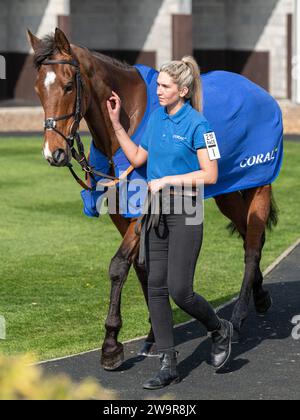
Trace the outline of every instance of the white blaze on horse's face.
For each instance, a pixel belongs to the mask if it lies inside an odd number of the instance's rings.
[[[44,154],[44,156],[46,160],[51,159],[52,159],[52,154],[50,150],[48,141],[46,141],[43,152]]]
[[[46,77],[44,83],[44,85],[48,92],[49,92],[50,86],[54,84],[56,79],[56,75],[53,71],[49,71],[48,73],[47,71]]]

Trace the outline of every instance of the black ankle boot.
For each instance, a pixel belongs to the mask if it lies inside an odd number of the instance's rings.
[[[233,333],[233,327],[232,323],[226,320],[222,319],[220,321],[221,325],[221,329],[210,333],[212,340],[212,344],[211,363],[214,368],[219,369],[225,365],[229,359],[231,354],[232,339]]]
[[[160,389],[171,384],[180,382],[180,380],[177,369],[177,352],[174,350],[159,354],[161,367],[159,371],[156,376],[152,378],[145,383],[142,388],[152,390]]]

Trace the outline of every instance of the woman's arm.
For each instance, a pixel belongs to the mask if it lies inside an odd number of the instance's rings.
[[[121,107],[121,100],[118,95],[114,92],[112,92],[112,96],[107,102],[107,107],[110,119],[118,141],[126,156],[134,168],[137,168],[145,164],[148,158],[148,152],[141,147],[137,146],[131,139],[128,135],[125,130],[122,126],[119,120]],[[112,103],[114,103],[114,108],[112,107]]]
[[[189,173],[182,175],[170,176],[166,177],[165,181],[170,185],[179,186],[184,184],[187,186],[210,185],[216,184],[218,179],[218,165],[217,160],[210,161],[208,153],[206,148],[204,149],[198,149],[197,154],[201,170]]]
[[[217,183],[218,177],[218,165],[216,160],[212,161],[209,158],[208,154],[207,149],[198,149],[197,154],[201,170],[181,175],[169,176],[149,182],[149,189],[153,192],[158,191],[166,186],[189,186],[196,187],[202,185],[212,185]]]
[[[124,128],[120,125],[117,129],[114,128],[116,136],[120,145],[131,164],[134,168],[138,168],[147,162],[148,156],[148,152],[141,147],[136,145],[131,139],[126,132]]]

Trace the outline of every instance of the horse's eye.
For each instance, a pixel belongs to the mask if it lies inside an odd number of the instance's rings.
[[[72,92],[73,88],[73,84],[69,84],[71,83],[68,84],[64,87],[65,93],[69,93]]]

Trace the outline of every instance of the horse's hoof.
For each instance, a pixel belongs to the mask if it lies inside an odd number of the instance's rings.
[[[255,302],[255,308],[257,313],[261,315],[263,315],[267,313],[271,308],[273,305],[273,301],[268,291],[262,297],[255,299],[254,304]]]
[[[114,352],[103,352],[102,350],[101,361],[101,365],[104,369],[109,371],[113,371],[117,369],[121,366],[124,361],[124,348],[122,344],[119,344],[117,348]]]
[[[145,341],[143,345],[137,354],[138,356],[151,357],[158,357],[158,355],[157,348],[155,343]]]
[[[238,333],[240,333],[246,320],[248,316],[248,306],[238,301],[234,308],[233,313],[231,319],[231,323],[233,324],[234,330]]]

